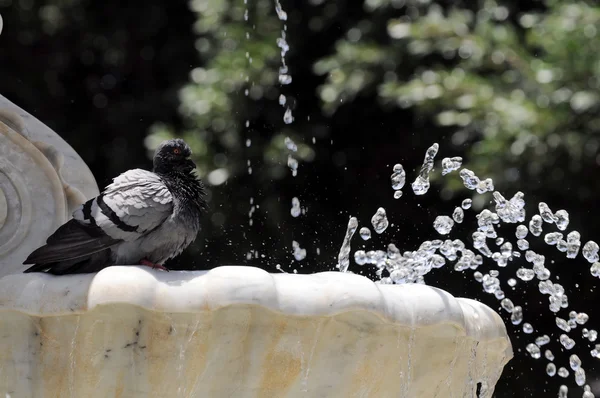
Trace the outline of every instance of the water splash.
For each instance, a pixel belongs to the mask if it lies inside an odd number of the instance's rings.
[[[416,179],[412,184],[412,188],[415,195],[424,195],[429,190],[430,184],[429,177],[429,173],[433,170],[435,155],[436,157],[439,147],[438,143],[434,143],[426,152],[425,158],[419,174]]]
[[[348,223],[346,233],[344,238],[343,243],[338,256],[338,263],[336,267],[342,272],[347,272],[350,263],[349,259],[351,248],[350,244],[352,237],[356,231],[358,225],[358,221],[356,217],[351,217]]]
[[[512,325],[521,325],[522,331],[532,339],[525,342],[525,350],[533,359],[546,359],[545,369],[549,376],[557,375],[564,378],[573,377],[576,384],[584,390],[583,397],[593,397],[590,387],[586,384],[585,362],[574,353],[569,358],[569,367],[573,374],[564,366],[558,366],[550,349],[546,349],[542,357],[542,347],[558,343],[561,349],[569,351],[578,345],[572,334],[576,328],[588,322],[589,316],[582,312],[570,311],[568,319],[556,315],[556,327],[562,333],[554,342],[547,334],[534,335],[535,327],[524,319],[523,308],[508,297],[502,289],[499,269],[491,269],[486,274],[477,270],[487,257],[492,265],[503,269],[516,259],[523,257],[527,266],[521,266],[514,271],[516,278],[508,279],[507,284],[512,287],[516,286],[518,280],[527,283],[537,279],[539,292],[548,297],[548,309],[556,314],[570,307],[568,297],[562,285],[551,280],[553,274],[546,266],[546,257],[530,249],[526,237],[543,239],[546,244],[553,245],[568,258],[577,258],[580,251],[583,258],[591,264],[590,273],[600,278],[600,247],[593,241],[588,241],[581,249],[581,235],[577,230],[566,233],[569,223],[569,213],[564,210],[552,211],[546,203],[540,202],[537,206],[538,214],[534,214],[527,220],[525,208],[525,195],[519,191],[509,199],[496,190],[491,179],[479,179],[472,170],[462,168],[459,173],[465,187],[479,194],[492,193],[493,209],[484,208],[476,214],[476,229],[471,233],[473,250],[469,249],[467,244],[458,239],[424,241],[416,251],[401,252],[394,244],[389,244],[386,250],[356,250],[353,257],[358,266],[375,265],[379,283],[425,283],[425,276],[433,269],[442,267],[447,263],[453,263],[456,271],[473,270],[475,279],[481,284],[484,292],[494,295],[500,302],[501,308],[509,314]],[[453,210],[452,217],[438,214],[433,223],[433,229],[443,235],[451,235],[454,224],[464,222],[466,210],[471,209],[473,200],[468,198]],[[423,165],[412,187],[415,195],[423,195],[430,189],[429,174],[433,169],[435,157],[438,151],[438,145],[434,143],[427,151]],[[359,224],[354,216],[349,222],[343,245],[338,258],[338,269],[348,271],[350,256],[350,241]],[[379,208],[371,220],[375,232],[382,234],[389,225],[385,209]],[[392,190],[400,193],[406,177],[403,167],[397,163],[391,176]],[[515,224],[514,235],[517,239],[517,248],[497,234],[502,224]],[[458,158],[443,158],[442,163],[443,176],[461,168]],[[583,329],[581,339],[595,341],[599,335],[596,330]],[[589,353],[592,358],[600,357],[600,343]],[[559,395],[568,392],[565,386],[561,386]],[[543,235],[544,229],[554,227],[559,231],[548,231]]]

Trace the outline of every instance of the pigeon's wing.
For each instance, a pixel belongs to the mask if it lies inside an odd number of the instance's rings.
[[[97,197],[80,206],[73,214],[73,219],[62,226],[47,240],[47,244],[34,251],[23,264],[39,264],[38,268],[45,264],[86,257],[104,250],[124,241],[133,241],[158,227],[173,213],[173,199],[169,190],[157,175],[146,170],[134,169],[120,175]]]
[[[114,239],[125,241],[133,241],[150,232],[161,225],[173,212],[173,198],[170,191],[157,174],[137,168],[126,172],[117,177],[113,181],[99,196],[85,204],[73,214],[74,219],[85,225],[96,225],[107,235]]]
[[[114,239],[104,233],[101,229],[96,226],[84,225],[74,219],[72,219],[60,227],[48,238],[46,244],[31,253],[23,264],[37,264],[24,272],[34,272],[45,268],[46,264],[54,263],[66,260],[79,259],[102,251],[118,244],[122,240]]]

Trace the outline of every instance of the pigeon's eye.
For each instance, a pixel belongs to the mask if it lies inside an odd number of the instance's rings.
[[[182,151],[178,148],[175,148],[173,151],[173,152],[175,155],[179,155],[181,152]]]

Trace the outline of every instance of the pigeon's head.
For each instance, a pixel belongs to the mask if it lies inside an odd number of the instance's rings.
[[[194,170],[196,167],[195,163],[190,158],[192,152],[188,145],[181,139],[178,138],[165,141],[160,144],[156,150],[153,161],[154,169],[157,172],[167,173],[173,171],[179,171],[188,173]]]

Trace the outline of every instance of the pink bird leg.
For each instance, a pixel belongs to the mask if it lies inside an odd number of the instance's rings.
[[[145,259],[140,260],[140,263],[141,265],[150,267],[153,269],[157,269],[169,272],[169,269],[168,269],[162,265],[158,264],[155,264],[144,258]]]

